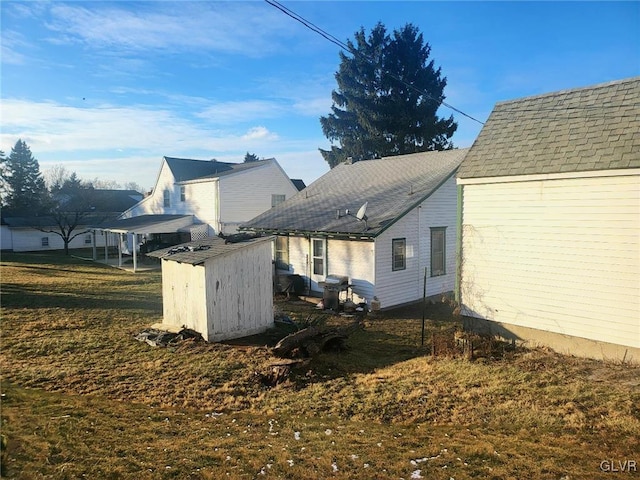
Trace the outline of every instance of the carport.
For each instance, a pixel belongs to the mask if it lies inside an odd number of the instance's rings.
[[[193,215],[169,215],[160,214],[156,215],[143,215],[124,219],[120,219],[106,224],[90,228],[94,236],[93,247],[93,260],[97,261],[97,249],[95,239],[97,232],[101,232],[107,235],[111,234],[117,236],[118,259],[117,266],[122,269],[123,263],[123,253],[131,254],[133,262],[133,271],[136,272],[138,265],[138,252],[139,240],[153,234],[190,233],[192,239],[202,238],[207,236],[207,225],[194,224]],[[109,263],[108,250],[109,242],[105,241],[105,263]],[[127,252],[123,251],[123,244],[126,245]]]

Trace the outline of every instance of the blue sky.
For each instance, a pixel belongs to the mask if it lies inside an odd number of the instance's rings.
[[[331,146],[320,130],[319,116],[329,114],[339,60],[337,47],[263,1],[131,2],[34,2],[4,1],[0,3],[2,52],[0,148],[8,154],[19,137],[26,141],[44,171],[58,164],[86,179],[114,180],[122,184],[131,180],[148,189],[154,185],[162,155],[241,162],[247,151],[262,157],[276,157],[289,176],[310,183],[329,169],[317,149]],[[496,102],[640,75],[640,2],[442,2],[289,1],[281,3],[344,42],[363,26],[368,32],[379,20],[391,31],[413,22],[431,46],[431,57],[447,78],[446,103],[484,122]],[[482,125],[443,107],[440,115],[454,115],[459,127],[452,140],[457,147],[471,146]]]

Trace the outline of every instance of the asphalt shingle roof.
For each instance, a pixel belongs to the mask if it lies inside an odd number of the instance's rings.
[[[454,173],[469,149],[457,149],[437,152],[425,152],[338,165],[334,168],[291,198],[246,223],[243,227],[259,231],[282,232],[296,232],[349,234],[376,236],[429,196],[448,178]],[[368,202],[366,213],[368,218],[366,232],[364,223],[355,219],[355,214],[364,202]],[[346,208],[353,214],[345,215]]]
[[[265,164],[272,160],[272,159],[243,163],[235,163],[221,162],[214,160],[201,160],[177,158],[164,156],[164,158],[172,172],[176,182],[183,182],[207,178],[216,178],[243,170],[257,167]]]
[[[207,259],[225,254],[242,249],[247,248],[256,243],[272,239],[272,237],[259,237],[246,240],[235,243],[226,243],[224,239],[217,237],[209,237],[201,240],[190,242],[176,246],[153,251],[147,254],[149,256],[194,265],[198,265],[204,263]]]
[[[640,76],[620,81],[497,103],[458,171],[458,178],[473,178],[634,168],[640,167]]]

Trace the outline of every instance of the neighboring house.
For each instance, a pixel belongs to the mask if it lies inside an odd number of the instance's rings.
[[[484,329],[511,339],[549,345],[561,351],[579,355],[640,362],[640,77],[615,82],[498,103],[463,162],[458,173],[462,205],[461,218],[462,228],[459,300],[469,328]]]
[[[122,219],[143,215],[193,215],[195,225],[208,225],[207,235],[212,236],[222,233],[227,234],[236,232],[238,226],[297,193],[298,189],[286,174],[275,159],[270,159],[244,163],[233,163],[164,157],[152,194],[122,214]]]
[[[426,152],[338,165],[292,198],[246,223],[242,228],[277,235],[275,242],[276,268],[304,277],[309,293],[321,293],[321,283],[329,275],[348,276],[356,302],[365,301],[370,305],[375,296],[381,309],[417,301],[423,297],[423,272],[427,269],[427,296],[439,295],[453,290],[455,275],[456,213],[456,188],[454,175],[467,150],[450,150],[439,152]]]
[[[148,255],[162,259],[163,322],[167,329],[185,327],[198,331],[208,341],[218,341],[246,336],[262,332],[273,326],[272,251],[271,247],[272,239],[266,237],[249,239],[235,243],[228,243],[217,236],[153,252]]]
[[[80,216],[80,222],[72,234],[82,233],[70,242],[69,248],[73,249],[97,246],[104,246],[107,237],[103,235],[94,236],[89,230],[90,226],[114,220],[124,211],[141,200],[144,195],[132,190],[110,190],[96,189],[82,190],[83,206],[78,205],[73,195],[60,195],[58,199],[60,206],[60,219],[68,219],[73,221],[76,214]],[[51,216],[26,216],[22,217],[2,217],[2,249],[10,249],[17,252],[26,251],[60,250],[64,248],[64,243],[60,235],[50,231],[60,231],[55,218]],[[91,203],[85,204],[89,198]]]

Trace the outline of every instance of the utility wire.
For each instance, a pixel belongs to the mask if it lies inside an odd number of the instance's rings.
[[[375,60],[351,48],[346,44],[338,39],[334,36],[317,26],[281,4],[275,0],[265,0],[265,2],[279,10],[285,14],[339,47],[355,56],[361,56],[372,64],[376,64]],[[484,126],[483,122],[447,103],[439,100],[427,92],[418,88],[395,75],[387,71],[382,70],[383,73],[418,93],[433,101],[443,105],[448,108]]]

